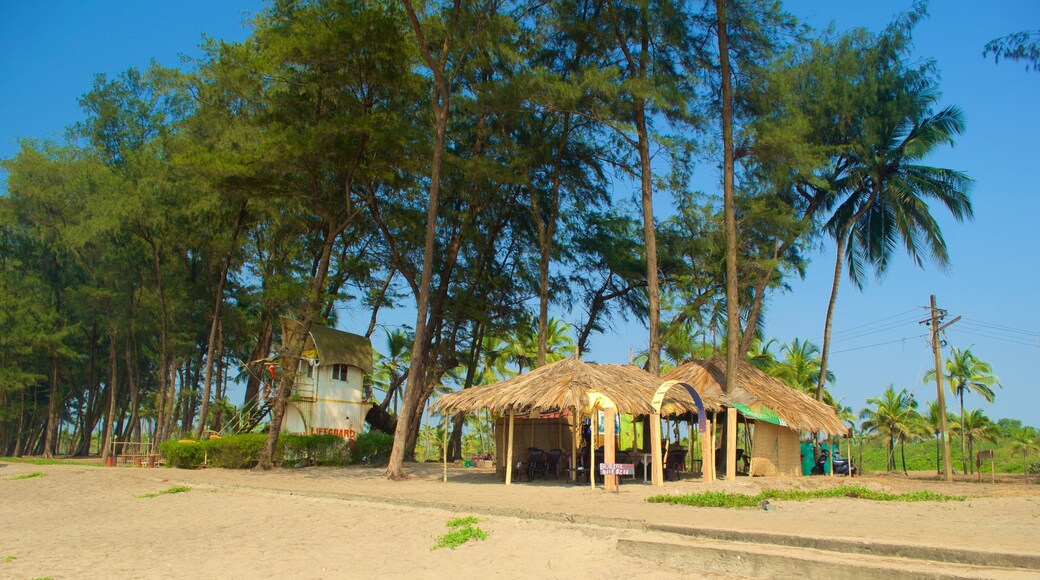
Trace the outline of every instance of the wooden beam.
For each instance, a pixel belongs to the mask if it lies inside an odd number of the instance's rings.
[[[616,462],[615,447],[615,431],[614,427],[616,412],[615,408],[608,408],[604,410],[604,432],[605,436],[604,449],[604,462],[608,464],[612,464]],[[613,475],[604,475],[604,486],[607,491],[617,491],[617,476]],[[598,473],[598,466],[595,467]]]
[[[510,409],[509,416],[507,444],[506,478],[505,483],[507,486],[512,484],[513,458],[514,426],[514,421],[515,413],[513,409]]]
[[[653,413],[650,417],[651,456],[652,480],[653,485],[658,486],[663,486],[663,464],[661,444],[662,443],[661,428],[661,418],[659,413]]]

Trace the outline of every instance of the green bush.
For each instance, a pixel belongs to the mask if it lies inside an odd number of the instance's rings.
[[[351,463],[351,448],[349,442],[338,436],[329,434],[313,435],[298,435],[289,434],[281,436],[280,441],[284,446],[284,464],[296,466],[317,465],[345,465]]]
[[[203,467],[206,457],[206,450],[202,444],[198,442],[188,443],[181,443],[175,439],[171,439],[161,443],[159,447],[160,451],[166,459],[165,463],[166,467],[174,467],[186,469],[197,469]]]
[[[353,463],[375,464],[379,464],[387,462],[393,445],[393,436],[379,431],[370,431],[359,434],[355,441],[352,453]]]
[[[234,469],[243,469],[255,467],[258,462],[259,453],[266,440],[267,436],[259,433],[248,433],[217,438],[212,438],[203,443],[208,456],[206,463],[208,467],[220,467]],[[283,447],[280,443],[276,450],[274,463],[281,463],[281,451]]]

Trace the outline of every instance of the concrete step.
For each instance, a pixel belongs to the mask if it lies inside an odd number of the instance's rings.
[[[723,529],[651,523],[646,527],[650,531],[694,538],[810,549],[827,552],[901,558],[917,561],[964,564],[978,566],[1030,570],[1040,577],[1040,553],[1031,554],[974,550],[965,548],[889,542],[877,539],[869,539],[830,537],[818,537],[756,531]]]
[[[836,580],[871,578],[931,579],[996,578],[1037,578],[1037,572],[1033,570],[995,566],[985,566],[856,553],[844,553],[783,545],[750,543],[697,538],[672,534],[648,532],[644,535],[618,539],[617,549],[627,555],[669,566],[694,570],[738,575],[755,578],[776,578]]]

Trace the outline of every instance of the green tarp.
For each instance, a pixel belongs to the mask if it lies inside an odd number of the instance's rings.
[[[758,406],[753,408],[737,403],[731,405],[739,410],[746,418],[763,421],[782,426],[787,426],[786,422],[781,418],[770,408],[763,406]]]

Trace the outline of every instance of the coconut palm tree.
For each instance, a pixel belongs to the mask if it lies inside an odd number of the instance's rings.
[[[746,355],[746,361],[756,368],[764,372],[769,373],[778,363],[776,356],[772,351],[772,347],[777,341],[771,337],[768,341],[757,339],[753,341]]]
[[[868,399],[867,403],[875,408],[864,408],[859,415],[862,422],[861,427],[863,431],[876,434],[887,438],[888,444],[886,451],[886,468],[890,471],[894,471],[896,467],[894,452],[895,442],[905,443],[906,439],[912,437],[914,424],[919,421],[916,409],[917,403],[905,388],[898,392],[894,391],[894,387],[890,385],[881,396]],[[906,473],[905,452],[903,452],[903,468]]]
[[[927,415],[922,416],[921,429],[922,434],[928,437],[933,437],[935,441],[936,451],[935,449],[937,474],[941,474],[940,437],[942,431],[941,426],[941,419],[939,411],[938,401],[933,401],[928,404],[928,410]],[[954,430],[958,428],[959,422],[952,420],[948,420],[947,426],[948,430]],[[948,418],[954,415],[947,409],[946,414]]]
[[[918,164],[944,144],[953,145],[954,139],[964,128],[963,114],[955,107],[947,107],[934,114],[928,114],[938,95],[925,86],[902,89],[919,93],[910,95],[907,111],[886,119],[882,117],[870,121],[869,138],[852,146],[848,158],[849,168],[838,182],[836,194],[845,196],[825,226],[837,243],[836,260],[825,324],[820,369],[827,370],[831,327],[843,262],[847,262],[849,277],[858,288],[863,286],[868,265],[879,277],[886,271],[896,248],[901,244],[917,266],[923,266],[926,255],[942,269],[949,265],[949,256],[940,226],[931,213],[930,200],[944,206],[956,220],[970,219],[973,214],[970,199],[966,192],[972,180],[964,174],[950,169],[926,166]],[[822,400],[826,376],[820,375],[817,386],[817,398]]]
[[[1013,454],[1018,453],[1022,453],[1023,465],[1023,472],[1028,475],[1028,453],[1040,451],[1040,445],[1031,437],[1029,433],[1023,430],[1017,433],[1009,439],[1007,445]]]
[[[967,464],[969,469],[974,472],[973,457],[974,459],[974,445],[976,440],[983,441],[994,441],[999,434],[999,430],[996,424],[991,421],[980,409],[975,409],[968,412],[963,417],[960,426],[962,437],[966,438],[967,442]]]
[[[819,381],[820,371],[820,348],[811,341],[795,338],[789,343],[780,345],[781,360],[771,369],[770,374],[792,387],[808,394],[815,394],[815,389]],[[829,372],[826,382],[833,382],[835,378],[833,373]]]
[[[979,359],[972,353],[970,348],[962,350],[957,348],[952,348],[950,357],[945,362],[945,377],[949,384],[951,392],[958,397],[960,406],[961,425],[965,423],[964,395],[968,392],[975,392],[982,396],[986,401],[991,403],[995,398],[994,386],[1000,388],[999,378],[992,374],[992,365]],[[964,433],[962,429],[962,473],[966,473],[968,469],[968,457]],[[930,370],[925,374],[924,381],[935,380],[935,370]]]
[[[381,406],[384,410],[392,399],[394,415],[397,415],[397,400],[403,390],[408,371],[408,367],[411,357],[410,347],[412,340],[406,331],[400,329],[392,330],[384,329],[385,335],[384,354],[377,352],[372,375],[372,387],[385,393],[385,399]]]

